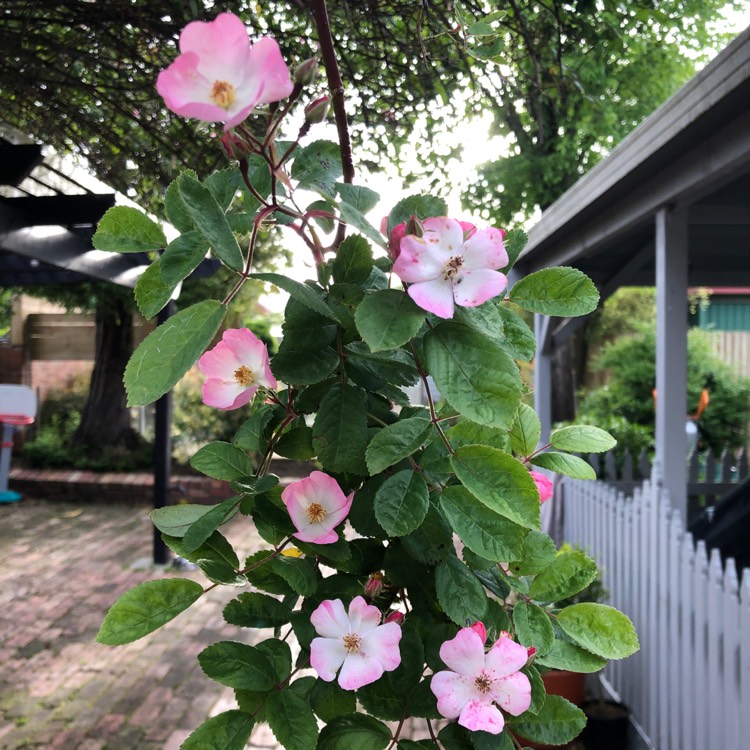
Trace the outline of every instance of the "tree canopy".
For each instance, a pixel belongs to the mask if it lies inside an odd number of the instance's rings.
[[[435,154],[430,145],[431,134],[476,112],[491,110],[497,132],[508,136],[509,155],[482,168],[479,180],[467,190],[467,200],[480,205],[485,215],[504,222],[549,204],[693,73],[708,51],[722,46],[727,40],[712,27],[726,0],[669,0],[665,2],[560,1],[491,3],[480,0],[424,2],[390,0],[374,3],[330,0],[328,9],[347,94],[347,108],[355,141],[361,146],[358,166],[376,168],[386,159],[400,164],[401,148],[416,153],[437,190],[445,189],[451,180],[437,168],[452,154]],[[153,87],[158,72],[173,59],[180,30],[190,20],[213,18],[217,9],[204,0],[111,0],[106,3],[9,0],[2,9],[0,83],[5,120],[58,149],[82,153],[102,181],[148,205],[157,206],[162,191],[180,168],[189,167],[205,174],[224,160],[219,148],[212,148],[204,126],[174,116],[165,110]],[[282,0],[266,4],[229,0],[221,8],[241,14],[253,35],[272,34],[287,46],[290,39],[310,39],[308,53],[315,54],[314,20],[307,0]],[[290,47],[283,50],[291,65],[298,63]],[[414,129],[417,121],[425,132],[416,139]],[[449,112],[428,105],[441,100]]]

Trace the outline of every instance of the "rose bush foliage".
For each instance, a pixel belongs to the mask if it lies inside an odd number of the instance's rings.
[[[202,569],[207,585],[181,578],[152,579],[123,595],[108,612],[97,638],[104,644],[125,644],[152,633],[216,586],[243,588],[222,610],[226,622],[250,632],[206,647],[197,657],[207,677],[235,690],[238,707],[207,720],[184,742],[183,749],[242,750],[256,723],[267,722],[283,747],[296,750],[522,747],[524,739],[563,744],[578,734],[584,723],[582,711],[560,698],[547,698],[540,674],[551,667],[591,672],[638,649],[636,636],[626,616],[601,604],[572,605],[560,611],[554,603],[578,592],[596,578],[596,564],[582,553],[559,555],[552,540],[540,530],[540,503],[554,500],[550,471],[589,478],[590,467],[570,452],[608,450],[613,440],[596,427],[563,428],[542,445],[539,419],[527,404],[517,362],[533,358],[534,334],[507,303],[561,317],[591,312],[599,298],[591,282],[574,268],[546,269],[506,289],[508,274],[524,245],[525,233],[471,225],[449,216],[441,198],[416,194],[392,206],[379,231],[365,218],[380,198],[365,186],[355,186],[340,102],[315,85],[316,60],[306,60],[291,76],[273,39],[250,42],[238,18],[224,13],[211,23],[189,24],[180,40],[181,55],[158,79],[167,106],[185,116],[225,123],[226,168],[205,177],[184,171],[166,191],[166,218],[181,234],[168,244],[158,224],[135,209],[115,207],[104,216],[94,240],[98,248],[119,252],[152,251],[155,259],[136,285],[135,298],[147,318],[156,314],[209,252],[237,275],[224,300],[205,299],[171,317],[144,340],[127,366],[126,385],[131,406],[149,403],[169,391],[197,359],[205,376],[204,402],[219,409],[244,410],[246,418],[231,441],[211,441],[192,457],[196,470],[231,483],[234,496],[214,506],[179,505],[156,510],[151,517],[170,548]],[[271,283],[289,293],[280,348],[273,358],[247,329],[229,330],[214,344],[231,300],[249,278]],[[302,237],[316,264],[316,278],[302,284],[283,275],[253,272],[253,251],[259,234],[276,226]],[[221,531],[229,523],[253,524],[267,547],[243,561]],[[311,462],[309,477],[282,487],[270,470],[274,454]],[[340,143],[306,137],[331,103],[339,126]],[[325,24],[318,24],[330,83],[338,74]],[[295,139],[286,135],[287,117],[298,106],[308,115]],[[425,403],[410,403],[403,388],[421,384]],[[401,735],[408,717],[417,733],[410,740]],[[262,456],[256,470],[247,453]]]

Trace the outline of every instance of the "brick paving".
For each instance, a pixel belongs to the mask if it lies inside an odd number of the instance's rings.
[[[200,573],[153,569],[133,569],[134,562],[150,559],[152,534],[146,497],[141,505],[52,502],[25,497],[20,503],[0,505],[0,750],[18,750],[29,748],[76,750],[177,750],[188,734],[208,717],[234,706],[232,692],[205,678],[195,657],[207,644],[220,640],[264,639],[271,633],[226,626],[221,615],[224,604],[236,596],[236,588],[217,587],[162,629],[130,645],[109,648],[93,641],[109,605],[123,592],[144,581],[165,576],[185,576],[204,582]],[[248,522],[238,517],[227,533],[242,558],[261,544]],[[251,748],[277,748],[274,738],[265,727],[257,728]]]

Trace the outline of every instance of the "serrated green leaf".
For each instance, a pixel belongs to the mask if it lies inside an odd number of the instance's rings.
[[[360,713],[354,713],[334,718],[323,728],[318,739],[317,750],[384,750],[391,741],[391,732],[386,725],[374,718]]]
[[[153,251],[163,248],[167,243],[166,238],[160,226],[139,209],[123,206],[115,206],[108,209],[100,221],[92,240],[94,247],[100,250],[124,253]]]
[[[336,316],[325,303],[322,297],[321,293],[306,284],[301,283],[277,273],[252,273],[250,277],[261,281],[265,281],[270,283],[289,293],[292,298],[322,316],[335,322],[339,322]]]
[[[170,536],[181,538],[190,527],[194,523],[211,510],[212,506],[185,503],[156,509],[149,514],[154,525],[162,532]]]
[[[385,248],[388,244],[382,235],[367,219],[364,214],[353,206],[346,202],[342,201],[339,206],[341,218],[350,226],[358,230],[359,232],[379,246]]]
[[[239,170],[235,167],[231,167],[215,171],[206,178],[203,183],[210,191],[223,211],[229,207],[242,181]]]
[[[509,562],[509,571],[518,576],[535,575],[549,566],[555,558],[557,551],[554,541],[546,534],[540,531],[533,530],[525,537],[522,558]]]
[[[570,267],[555,267],[541,270],[528,275],[515,284],[509,294],[510,300],[524,309],[532,312],[561,317],[574,317],[588,314],[596,309],[599,299],[599,293],[591,280],[580,270]]]
[[[325,682],[318,678],[310,693],[310,703],[313,710],[321,720],[327,723],[340,716],[353,713],[356,709],[356,697],[354,691],[347,691],[340,687],[337,682]]]
[[[528,242],[528,236],[524,230],[519,228],[515,228],[508,231],[504,239],[504,245],[509,258],[509,262],[505,269],[500,269],[504,272],[515,264],[518,257]]]
[[[520,718],[509,717],[508,722],[512,731],[524,738],[537,742],[555,745],[562,745],[570,742],[580,734],[587,722],[583,711],[562,697],[555,695],[548,695],[543,706],[536,716],[525,714]]]
[[[226,621],[230,624],[242,627],[262,628],[269,627],[277,627],[285,624],[290,621],[291,610],[285,604],[270,596],[254,592],[240,594],[237,598],[229,602],[224,609],[223,614]]]
[[[356,328],[372,352],[398,348],[415,336],[424,322],[425,314],[405,293],[397,290],[383,290],[367,295],[359,305],[355,314]]]
[[[309,460],[315,457],[315,451],[312,444],[312,428],[302,425],[294,428],[283,434],[275,446],[275,453],[283,457],[301,461]]]
[[[626,615],[614,608],[603,604],[590,602],[571,605],[558,612],[557,624],[564,632],[583,648],[605,659],[621,659],[631,655],[639,649],[638,639],[632,623]]]
[[[536,659],[536,663],[551,669],[567,670],[582,673],[594,673],[606,666],[606,660],[590,652],[575,644],[555,639],[551,650],[546,654]]]
[[[475,307],[463,307],[457,306],[455,309],[454,320],[501,344],[504,340],[504,331],[503,318],[495,301],[491,300]]]
[[[355,365],[369,374],[394,386],[413,385],[420,379],[413,359],[407,352],[400,349],[394,349],[383,352],[371,352],[366,343],[357,340],[345,346],[348,363]]]
[[[553,602],[564,599],[579,592],[592,582],[597,576],[597,567],[595,562],[581,551],[575,550],[558,554],[550,565],[536,576],[529,589],[529,595],[535,600],[545,602]]]
[[[369,243],[362,237],[354,235],[346,238],[340,246],[332,263],[333,277],[336,283],[361,284],[367,280],[373,268],[373,256]]]
[[[241,501],[241,497],[231,497],[221,503],[210,508],[209,512],[205,514],[188,528],[184,535],[182,543],[186,552],[191,553],[197,549],[222,525],[236,515]]]
[[[161,274],[165,283],[175,285],[180,281],[188,277],[202,261],[208,252],[208,244],[198,231],[190,231],[181,235],[168,244],[160,259]]]
[[[592,466],[587,462],[579,457],[553,451],[547,451],[531,458],[530,464],[578,479],[596,479],[596,474]]]
[[[374,506],[375,516],[380,526],[391,536],[403,536],[413,531],[421,524],[427,513],[429,505],[429,496],[427,486],[424,479],[414,471],[408,469],[399,472],[388,478],[380,487],[375,495]]]
[[[293,162],[291,172],[292,177],[298,181],[301,187],[313,189],[330,198],[334,198],[336,194],[336,182],[342,175],[341,153],[338,144],[325,140],[317,140],[298,150]]]
[[[394,227],[401,223],[408,222],[411,216],[413,215],[422,220],[430,217],[439,216],[446,216],[448,212],[447,205],[443,199],[435,196],[427,195],[416,195],[406,197],[398,202],[391,211],[388,218],[388,234],[390,234]]]
[[[325,469],[337,473],[349,472],[363,476],[367,474],[365,455],[368,440],[366,407],[360,390],[348,385],[338,383],[332,386],[321,401],[313,426],[313,445],[319,460]]]
[[[301,349],[295,348],[296,340],[282,340],[278,351],[271,360],[271,365],[273,373],[284,382],[294,384],[295,386],[312,385],[323,381],[335,371],[340,362],[338,354],[332,347],[326,346],[314,349],[307,345]]]
[[[170,184],[165,194],[165,211],[167,219],[172,226],[178,231],[182,233],[186,233],[193,230],[193,224],[192,219],[180,195],[179,190],[178,179],[174,179]],[[186,170],[196,179],[198,175],[192,170]]]
[[[194,603],[204,593],[201,585],[191,580],[176,578],[144,582],[123,594],[112,606],[105,617],[96,638],[97,642],[107,645],[120,645],[132,642],[154,631],[171,620]]]
[[[445,613],[451,620],[461,626],[482,620],[487,610],[487,599],[482,585],[468,567],[455,557],[450,556],[436,568],[435,573],[436,590],[439,602]]]
[[[380,199],[379,194],[367,187],[342,183],[337,183],[336,187],[341,200],[353,207],[363,214],[366,214],[376,206]]]
[[[510,437],[513,451],[522,456],[527,456],[533,453],[536,449],[540,439],[541,433],[541,426],[540,421],[534,409],[526,404],[521,403],[510,433]]]
[[[500,343],[513,358],[528,362],[532,361],[536,353],[536,341],[533,333],[523,319],[514,312],[503,305],[498,305],[498,311],[503,319],[504,333],[504,340]]]
[[[139,406],[149,404],[170,390],[195,362],[211,342],[226,314],[226,307],[216,300],[204,300],[177,313],[148,335],[141,343],[131,357],[125,371],[125,384],[128,397],[128,406]]]
[[[281,555],[269,562],[269,570],[285,580],[292,590],[299,595],[306,597],[313,595],[317,587],[317,581],[314,564],[311,559],[289,557]]]
[[[521,600],[516,603],[513,612],[513,621],[519,642],[526,647],[534,647],[538,655],[543,656],[551,649],[554,641],[554,631],[548,613],[536,605]]]
[[[528,530],[495,512],[475,498],[466,488],[459,486],[451,486],[446,488],[440,499],[440,506],[448,521],[463,543],[476,554],[493,562],[506,561],[520,555],[523,549],[523,541]]]
[[[540,520],[540,509],[539,496],[533,479],[523,464],[512,456],[497,449],[486,446],[474,445],[461,448],[451,458],[451,465],[462,484],[481,502],[492,510],[522,526],[532,529],[538,529]]]
[[[218,531],[214,531],[199,547],[191,551],[186,550],[180,538],[163,534],[162,538],[169,548],[179,556],[198,565],[211,581],[228,585],[244,585],[248,581],[244,576],[238,575],[239,563],[237,555],[228,540]]]
[[[272,420],[277,407],[270,404],[262,404],[240,427],[232,439],[232,443],[244,450],[252,452],[265,452],[270,436],[269,424]]]
[[[379,430],[372,439],[367,447],[366,456],[367,463],[370,474],[374,475],[395,464],[414,453],[425,441],[431,433],[432,425],[430,421],[421,417],[414,417],[407,419],[403,419]]]
[[[181,745],[180,750],[244,750],[249,739],[256,719],[243,711],[235,710],[230,710],[212,717],[198,727]]]
[[[552,433],[550,440],[551,445],[561,451],[566,451],[578,453],[596,453],[608,451],[615,447],[617,442],[608,432],[593,426],[573,425],[559,429]]]
[[[210,645],[197,656],[202,669],[207,676],[220,684],[237,689],[257,691],[271,690],[275,683],[273,666],[264,653],[255,647],[240,642],[222,641]]]
[[[190,459],[191,467],[207,476],[220,480],[229,481],[245,476],[253,474],[254,468],[245,451],[235,445],[221,441],[213,441],[200,448]]]
[[[522,386],[518,369],[511,357],[497,342],[465,326],[450,322],[441,324],[429,332],[424,338],[424,351],[428,369],[442,395],[456,410],[469,419],[480,424],[495,427],[510,428],[521,400]]]
[[[239,271],[243,269],[244,259],[236,238],[229,225],[224,212],[208,188],[203,185],[189,173],[182,173],[178,179],[179,193],[184,205],[192,220],[194,226],[210,246],[217,257],[232,270]]]
[[[265,708],[266,719],[276,738],[286,750],[309,750],[315,747],[318,734],[318,729],[316,720],[309,702],[289,690],[278,690],[271,693],[268,698]]]
[[[141,275],[136,283],[134,294],[136,303],[142,315],[147,319],[153,318],[172,298],[176,284],[168,284],[164,279],[161,272],[161,261],[158,257]]]

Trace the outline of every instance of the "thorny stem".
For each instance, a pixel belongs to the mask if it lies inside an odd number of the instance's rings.
[[[427,376],[422,367],[412,340],[410,340],[409,344],[416,367],[425,389],[431,416],[431,420],[443,442],[451,455],[455,455],[455,451],[446,436],[439,423],[432,396],[427,379]]]

